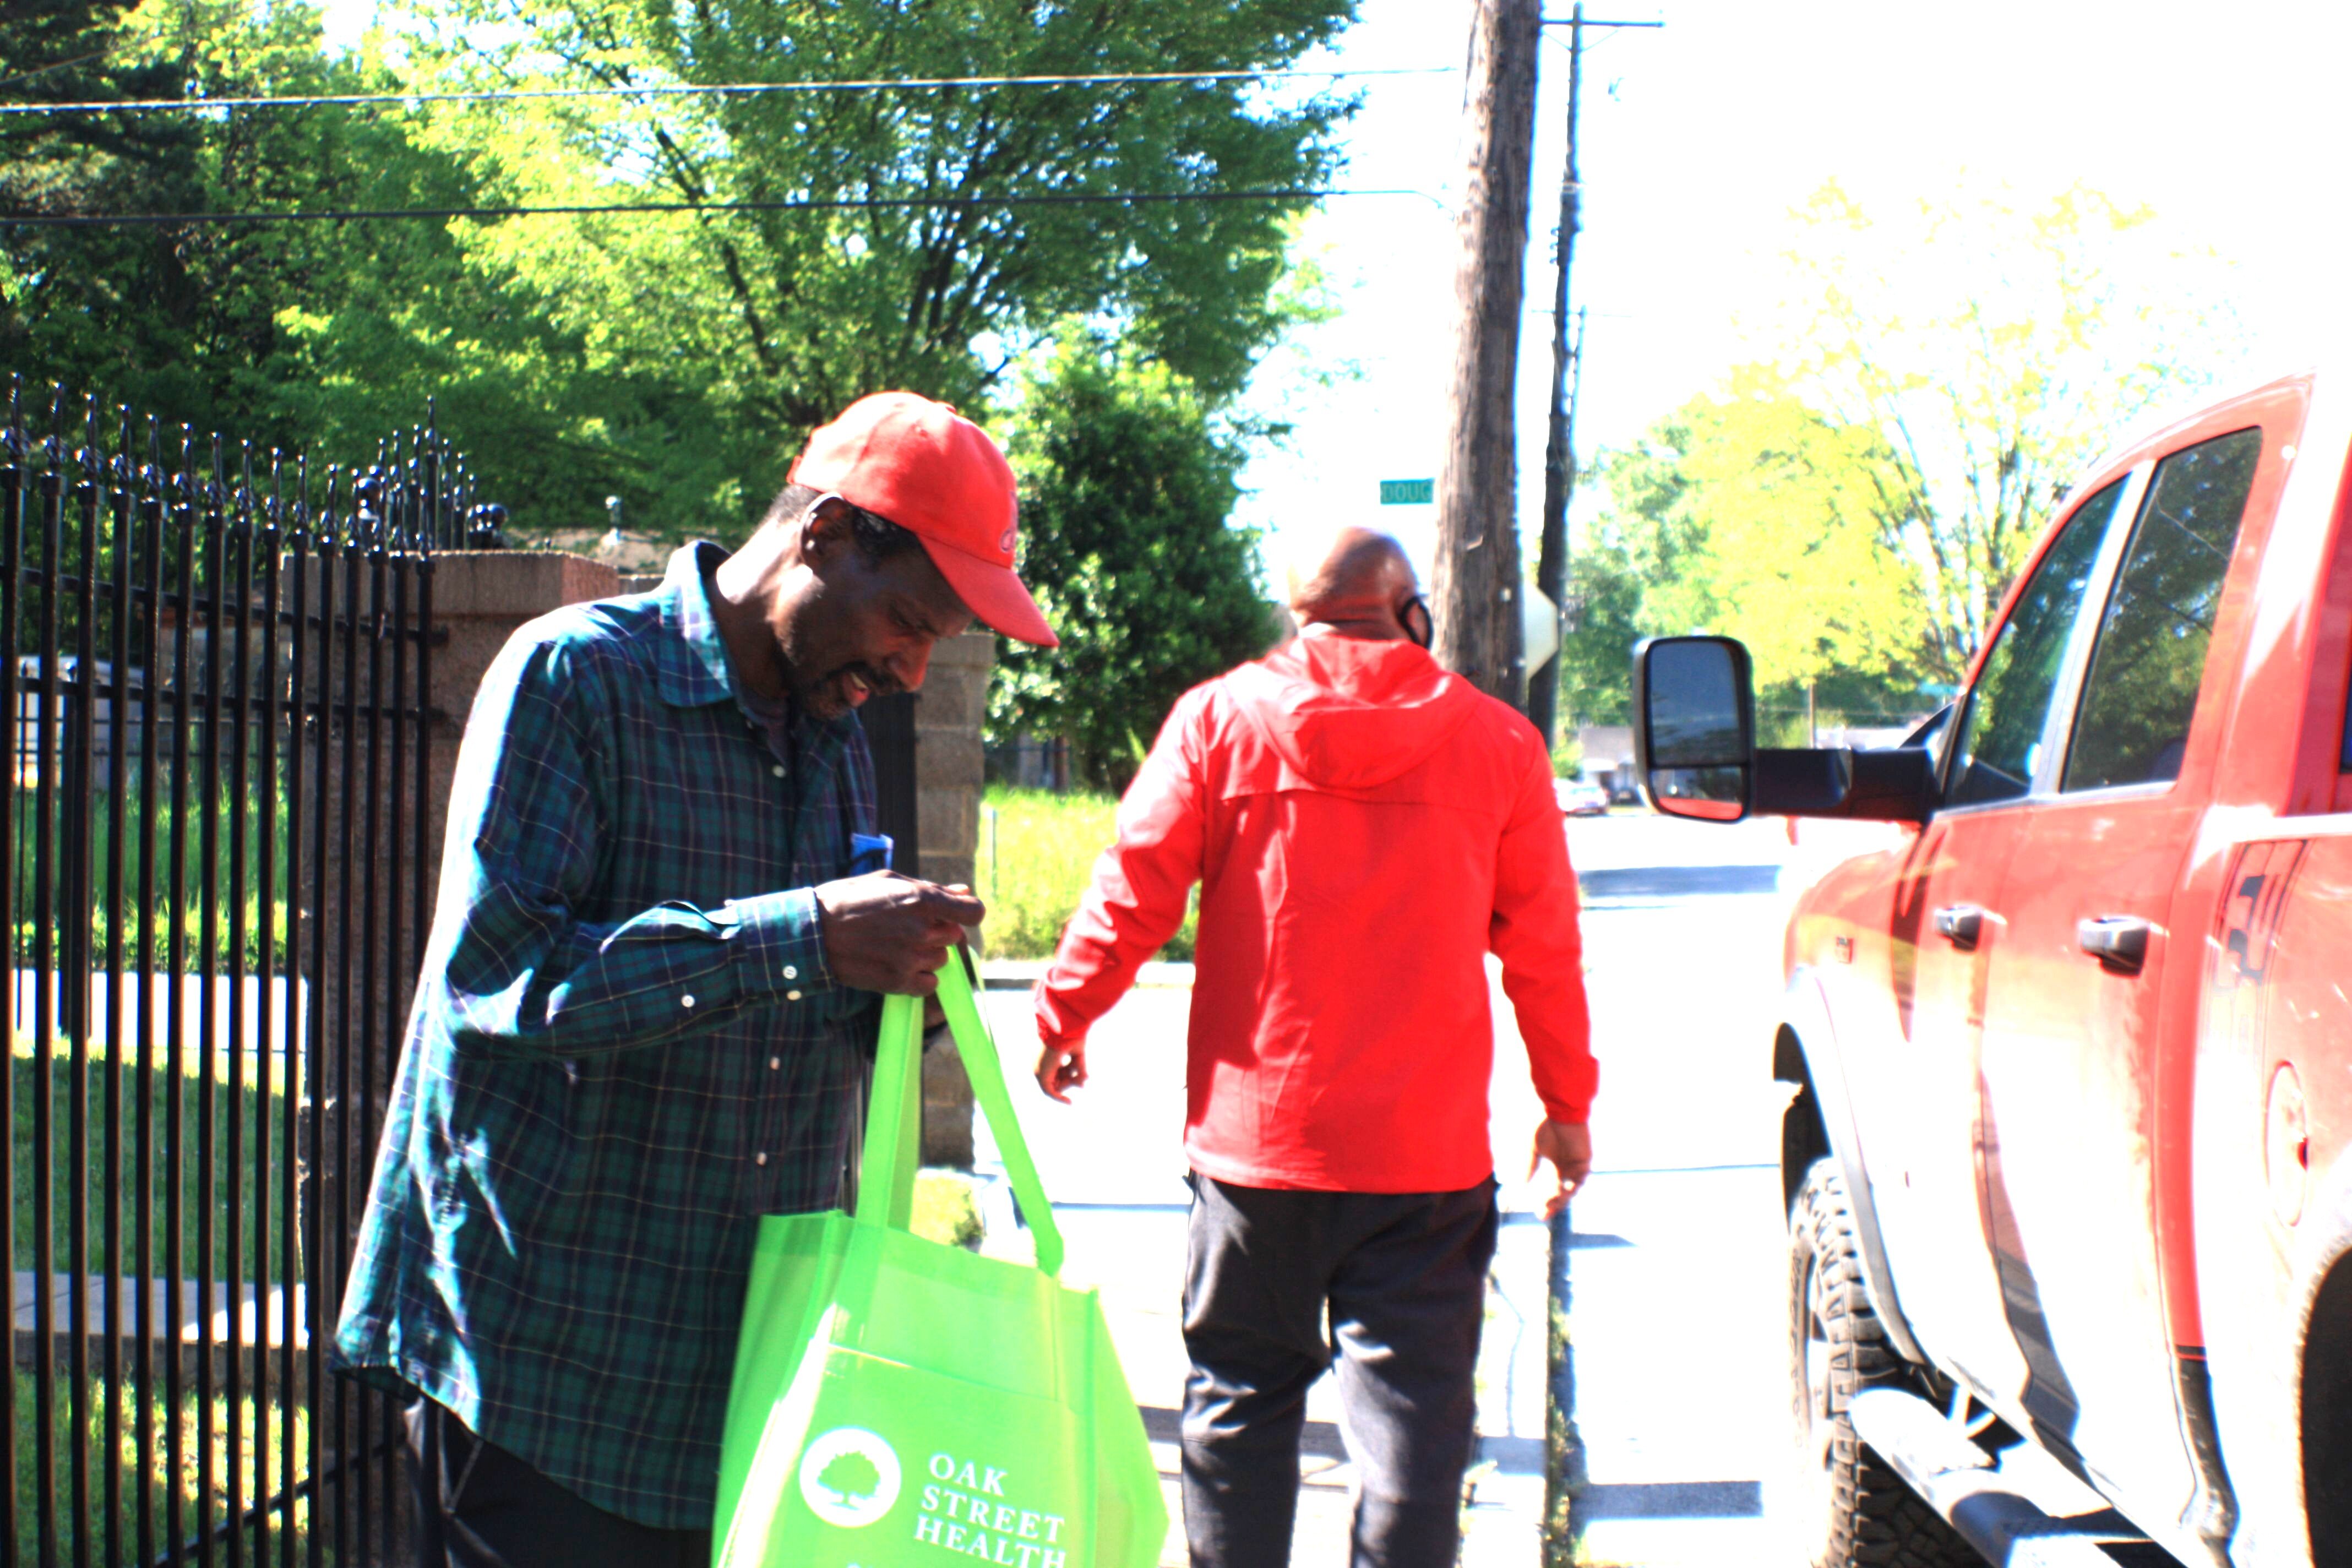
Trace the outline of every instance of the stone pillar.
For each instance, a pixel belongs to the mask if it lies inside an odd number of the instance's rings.
[[[427,839],[436,879],[459,742],[483,675],[514,632],[530,620],[567,605],[614,596],[620,592],[618,574],[611,564],[548,551],[456,552],[435,556],[432,591],[436,641],[431,657],[432,746],[429,767]]]
[[[973,884],[984,769],[982,730],[995,649],[994,635],[980,628],[936,645],[916,710],[920,871],[922,879],[942,884]],[[972,1163],[972,1097],[968,1079],[951,1044],[942,1043],[924,1057],[922,1156],[926,1163],[969,1169]]]
[[[994,636],[982,629],[936,644],[916,710],[918,775],[919,796],[919,876],[937,884],[973,882],[980,805],[984,782],[982,734],[988,686],[994,660]]]

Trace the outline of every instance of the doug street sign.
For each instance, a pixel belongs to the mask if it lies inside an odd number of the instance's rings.
[[[1433,479],[1380,480],[1380,503],[1385,505],[1433,504]]]

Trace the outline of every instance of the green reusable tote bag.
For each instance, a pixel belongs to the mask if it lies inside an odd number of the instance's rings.
[[[1007,1568],[1149,1568],[1157,1562],[1169,1521],[1139,1413],[1116,1357],[1097,1296],[1059,1284],[1063,1244],[1013,1110],[1001,1065],[960,954],[941,972],[939,995],[1037,1247],[1034,1268],[921,1239],[908,1232],[919,1122],[919,998],[886,998],[855,1212],[763,1217],[756,1245],[724,1436],[715,1529],[716,1568],[944,1568],[978,1562]]]

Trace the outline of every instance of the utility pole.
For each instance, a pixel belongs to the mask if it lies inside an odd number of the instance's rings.
[[[1536,584],[1549,602],[1564,643],[1566,589],[1569,558],[1566,515],[1574,479],[1572,442],[1573,405],[1566,394],[1571,352],[1569,310],[1570,277],[1575,238],[1580,226],[1577,152],[1584,10],[1580,0],[1571,9],[1567,133],[1556,240],[1556,274],[1552,338],[1552,359],[1544,487]],[[1529,672],[1528,714],[1549,746],[1553,743],[1559,680],[1559,653],[1542,668]]]
[[[1525,696],[1518,586],[1521,574],[1515,515],[1516,470],[1513,402],[1528,227],[1537,57],[1542,22],[1539,0],[1475,0],[1465,102],[1469,177],[1460,220],[1455,285],[1456,345],[1448,400],[1449,434],[1436,484],[1437,540],[1432,585],[1438,659],[1481,689],[1519,708]]]
[[[1572,342],[1570,333],[1570,279],[1575,237],[1580,229],[1580,188],[1578,158],[1581,64],[1585,27],[1656,27],[1660,23],[1615,21],[1587,23],[1582,0],[1578,0],[1564,24],[1570,30],[1570,77],[1566,143],[1557,236],[1550,394],[1543,504],[1536,582],[1558,617],[1562,652],[1568,629],[1567,581],[1570,554],[1566,519],[1576,477],[1573,449],[1574,413],[1581,379],[1584,312],[1580,306]],[[1549,745],[1554,739],[1559,671],[1558,657],[1529,675],[1528,712]],[[1561,19],[1546,19],[1546,26],[1563,25]]]

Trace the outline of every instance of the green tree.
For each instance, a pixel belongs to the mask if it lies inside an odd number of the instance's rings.
[[[1881,513],[1896,524],[1891,548],[1916,581],[1931,669],[1944,682],[1959,680],[2008,586],[2063,494],[2092,460],[2160,403],[2192,399],[2232,357],[2241,334],[2221,299],[2214,258],[2169,247],[2149,212],[2079,185],[2035,206],[2003,190],[1979,190],[1884,220],[1832,181],[1798,212],[1798,239],[1786,258],[1791,284],[1779,326],[1782,364],[1799,395],[1834,422],[1877,437],[1888,460],[1873,468]]]
[[[1272,637],[1273,612],[1262,597],[1253,532],[1228,525],[1246,454],[1240,434],[1213,414],[1205,395],[1171,369],[1083,330],[1067,331],[1024,378],[1009,446],[1021,484],[1024,575],[1063,642],[1057,651],[1003,642],[989,700],[989,730],[998,738],[1022,732],[1070,737],[1084,772],[1100,784],[1123,785],[1176,698],[1200,680],[1263,651]]]
[[[1349,105],[1233,82],[677,99],[27,117],[0,122],[0,210],[73,214],[444,208],[549,201],[882,203],[780,212],[0,229],[0,354],[8,368],[131,402],[172,420],[352,458],[424,414],[428,398],[524,529],[601,521],[605,494],[622,495],[634,527],[736,537],[778,483],[807,428],[866,390],[903,385],[980,409],[1052,323],[1073,312],[1108,323],[1218,400],[1231,395],[1297,311],[1287,246],[1304,198],[1221,200],[1235,191],[1313,186],[1334,163],[1328,133]],[[517,0],[414,0],[360,56],[326,55],[311,5],[220,0],[34,0],[0,18],[1,97],[47,101],[386,90],[442,85],[552,86],[1204,69],[1283,65],[1337,34],[1354,0],[1191,0],[1142,12],[1113,0],[1039,8],[1005,0],[761,0],[663,9],[588,0],[544,12]],[[1090,200],[1129,191],[1208,199],[1135,204]]]
[[[555,319],[583,333],[589,375],[620,374],[650,358],[675,363],[689,418],[661,421],[667,440],[626,443],[643,470],[622,488],[636,512],[677,528],[734,530],[782,474],[806,431],[867,391],[901,386],[977,408],[1025,352],[1068,315],[1115,321],[1125,340],[1215,399],[1232,395],[1283,327],[1289,222],[1306,199],[1224,199],[1238,192],[1314,186],[1335,166],[1329,132],[1349,106],[1329,96],[1288,102],[1239,80],[527,101],[436,110],[425,135],[462,155],[498,201],[822,204],[783,210],[519,219],[465,227],[459,239],[480,267],[559,305]],[[1039,6],[1024,0],[742,0],[651,7],[613,0],[446,0],[419,6],[418,79],[521,86],[683,84],[1223,70],[1279,67],[1336,36],[1354,0],[1164,0],[1145,11],[1116,0]],[[1139,202],[1101,199],[1130,192],[1199,199]]]
[[[1719,392],[1691,400],[1628,448],[1604,455],[1595,473],[1606,504],[1576,555],[1571,591],[1579,616],[1562,659],[1563,710],[1584,721],[1624,722],[1632,645],[1643,637],[1703,629],[1743,638],[1754,655],[1757,683],[1768,702],[1799,700],[1808,684],[1824,691],[1832,705],[1884,712],[1916,709],[1925,652],[1916,582],[1901,553],[1904,514],[1886,510],[1894,458],[1871,430],[1836,423],[1811,408],[1768,366],[1735,369]]]
[[[1582,724],[1622,725],[1630,721],[1630,660],[1633,648],[1644,635],[1643,582],[1626,542],[1612,530],[1584,541],[1571,559],[1567,590],[1574,624],[1563,640],[1559,658],[1560,698],[1558,709],[1565,734]]]
[[[390,431],[421,421],[432,402],[497,485],[520,498],[593,503],[616,467],[571,437],[588,412],[625,407],[627,388],[585,379],[578,334],[560,330],[528,286],[471,265],[446,224],[411,221],[0,226],[0,363],[18,373],[131,405],[165,421],[362,461]],[[11,210],[59,216],[448,207],[478,200],[478,184],[457,154],[417,144],[402,116],[365,110],[249,109],[186,113],[87,113],[0,120],[0,203]],[[23,102],[378,91],[397,84],[382,67],[323,54],[316,11],[298,2],[261,8],[194,0],[158,0],[132,13],[86,7],[86,32],[70,46],[101,57],[0,88]],[[26,39],[35,55],[68,46]]]

